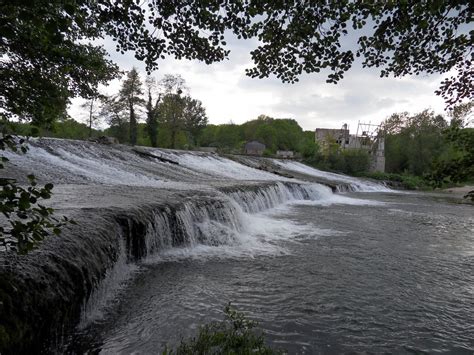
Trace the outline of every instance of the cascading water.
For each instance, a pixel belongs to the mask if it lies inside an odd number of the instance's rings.
[[[173,189],[187,189],[198,184],[202,187],[229,180],[244,181],[295,181],[288,178],[225,158],[210,153],[177,151],[152,148],[143,148],[137,149],[121,145],[107,146],[85,141],[71,141],[59,139],[32,139],[28,154],[21,155],[7,152],[7,156],[13,161],[18,169],[33,172],[42,180],[58,183],[94,184],[140,186]],[[344,185],[353,191],[376,192],[385,192],[392,191],[381,184],[334,173],[325,172],[294,161],[260,158],[264,161],[268,161],[289,171],[321,178],[325,181],[342,184],[340,190],[344,190]]]
[[[58,242],[49,237],[37,251],[19,261],[5,257],[6,268],[1,272],[13,282],[9,287],[25,293],[25,288],[14,284],[34,272],[36,260],[53,272],[48,272],[47,283],[56,285],[56,291],[44,296],[44,312],[51,312],[52,329],[39,329],[44,315],[33,302],[44,279],[31,280],[32,301],[25,304],[15,299],[15,291],[8,299],[12,309],[28,309],[32,315],[18,326],[24,327],[29,334],[39,333],[46,339],[75,324],[75,319],[80,319],[82,328],[101,315],[101,310],[120,288],[120,284],[133,274],[137,264],[171,256],[191,257],[195,255],[234,256],[249,256],[286,253],[285,249],[272,242],[276,238],[283,237],[288,238],[301,232],[304,226],[282,224],[261,213],[283,204],[304,201],[324,204],[339,203],[371,203],[336,195],[326,186],[283,177],[210,154],[141,148],[139,152],[127,146],[103,146],[88,142],[47,139],[32,141],[30,151],[24,155],[9,154],[10,160],[16,164],[6,172],[17,178],[32,172],[42,181],[52,181],[60,184],[51,203],[78,219],[79,227],[70,227]],[[28,343],[20,337],[13,342],[17,353],[29,351],[43,341],[37,338]],[[16,314],[13,310],[4,321],[7,325]],[[306,233],[326,234],[331,232],[314,229]],[[299,165],[286,164],[289,169],[300,169]],[[350,183],[359,186],[364,185],[354,178]],[[55,304],[59,312],[50,311]],[[69,255],[66,268],[64,255]],[[5,348],[5,354],[13,350]]]
[[[326,179],[332,181],[343,183],[345,184],[338,188],[339,193],[347,190],[365,192],[391,192],[394,191],[381,184],[363,180],[348,176],[334,173],[327,172],[313,168],[298,162],[292,161],[281,161],[273,159],[273,163],[290,171],[293,171],[312,176]],[[348,189],[344,187],[348,185]]]

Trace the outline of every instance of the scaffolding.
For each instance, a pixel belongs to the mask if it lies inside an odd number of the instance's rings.
[[[382,128],[382,124],[372,124],[369,120],[369,123],[365,123],[358,121],[358,125],[355,137],[356,142],[358,142],[358,148],[364,148],[372,151],[374,146],[378,142],[382,132],[383,132]]]

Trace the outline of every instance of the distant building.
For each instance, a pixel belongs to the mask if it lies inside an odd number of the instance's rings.
[[[383,135],[379,134],[380,130],[380,125],[369,124],[359,122],[356,135],[350,134],[347,124],[344,124],[341,129],[333,129],[317,128],[315,131],[315,141],[320,145],[322,152],[328,152],[331,143],[335,143],[342,149],[362,149],[367,151],[370,157],[370,171],[374,171],[385,172],[385,156],[384,152],[385,144]]]
[[[257,141],[251,141],[246,143],[244,148],[245,152],[245,154],[252,155],[256,155],[261,156],[263,153],[266,147],[265,145]]]
[[[340,148],[344,148],[350,144],[350,138],[349,130],[346,123],[341,129],[333,129],[317,128],[315,131],[315,140],[320,144],[321,148],[325,148],[332,141],[336,143],[342,147]]]
[[[293,151],[283,150],[277,150],[276,155],[277,157],[282,158],[294,158],[294,153]]]

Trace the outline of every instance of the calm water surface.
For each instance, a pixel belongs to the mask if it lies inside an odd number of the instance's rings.
[[[220,258],[193,257],[143,264],[139,272],[106,311],[106,316],[77,334],[69,351],[111,354],[157,354],[166,344],[175,345],[181,338],[194,335],[199,325],[210,321],[222,319],[224,306],[229,302],[250,318],[258,321],[270,345],[285,349],[290,353],[313,354],[354,353],[437,353],[474,354],[474,206],[457,204],[433,195],[399,194],[359,194],[352,197],[382,201],[380,205],[292,205],[273,212],[273,218],[327,231],[318,235],[308,233],[273,241],[286,252],[258,257]]]

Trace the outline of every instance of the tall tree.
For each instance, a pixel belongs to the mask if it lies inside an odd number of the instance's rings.
[[[183,92],[188,90],[185,84],[185,80],[179,75],[174,75],[168,74],[159,82],[163,92],[163,97],[158,107],[160,123],[166,127],[169,131],[171,136],[171,147],[176,149],[176,139],[178,132],[184,127],[183,110],[184,112],[185,103],[184,99],[181,95]]]
[[[110,126],[109,130],[111,130],[113,136],[117,138],[121,142],[126,142],[129,137],[129,125],[128,118],[126,113],[127,107],[126,103],[118,96],[103,96],[102,101],[101,110],[99,114]]]
[[[93,128],[97,123],[97,122],[100,118],[99,114],[100,110],[99,105],[101,96],[99,95],[94,95],[80,106],[84,109],[87,110],[88,117],[87,122],[89,130],[89,138],[93,137],[92,136],[92,132]]]
[[[176,138],[178,133],[184,126],[183,114],[184,104],[184,98],[180,96],[181,92],[182,91],[178,91],[178,93],[170,93],[165,95],[159,106],[159,120],[162,125],[169,130],[170,134],[171,142],[171,148],[176,148]]]
[[[142,84],[138,72],[136,68],[132,68],[132,70],[127,73],[127,77],[122,84],[122,86],[119,92],[119,97],[126,102],[129,113],[129,122],[130,144],[135,146],[137,139],[137,111],[136,113],[137,106],[145,102],[141,96],[143,95]]]
[[[147,91],[148,97],[146,105],[147,115],[146,125],[148,134],[152,146],[157,148],[158,125],[159,105],[162,97],[162,93],[155,93],[156,98],[153,98],[154,93],[156,90],[156,82],[154,78],[148,76],[146,80]]]
[[[182,114],[184,122],[184,129],[189,133],[191,142],[194,145],[196,145],[198,136],[202,130],[207,126],[208,120],[205,109],[202,104],[200,100],[193,99],[189,96],[185,96],[184,101],[183,114]]]
[[[384,123],[386,138],[385,142],[386,168],[387,172],[401,173],[406,171],[412,174],[420,176],[428,172],[434,159],[439,156],[445,147],[442,136],[444,131],[447,127],[447,123],[441,115],[437,115],[428,109],[415,115],[410,115],[406,113],[395,114],[388,118]]]

